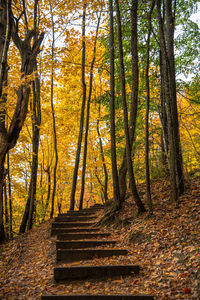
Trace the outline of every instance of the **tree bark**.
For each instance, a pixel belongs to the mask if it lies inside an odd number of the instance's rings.
[[[47,175],[47,194],[46,201],[44,205],[44,210],[43,214],[42,221],[44,221],[46,215],[50,200],[51,192],[51,168],[53,160],[53,154],[50,161],[50,156],[49,149],[48,138],[47,140],[47,146],[48,150],[47,161],[47,165],[45,169],[44,158],[44,151],[42,143],[42,140],[41,142],[41,146],[43,157],[43,169],[44,171]]]
[[[4,184],[4,207],[5,223],[5,231],[6,239],[9,239],[9,221],[8,206],[8,201],[7,186],[7,182],[5,177]]]
[[[31,109],[32,111],[32,155],[31,174],[31,178],[29,186],[29,192],[27,201],[22,221],[20,228],[20,233],[25,232],[26,228],[31,229],[33,225],[33,216],[35,209],[36,196],[37,184],[38,159],[39,143],[40,133],[41,117],[40,94],[40,80],[37,74],[32,82],[33,100],[33,104]],[[35,0],[34,5],[34,42],[38,41],[37,40],[37,22],[38,22],[37,18],[38,0]],[[33,70],[37,73],[37,63],[36,58],[34,62]],[[29,33],[28,25],[26,23],[27,31]],[[27,20],[27,17],[24,18]],[[25,15],[26,17],[26,10]]]
[[[167,113],[168,128],[168,132],[170,151],[170,172],[171,188],[172,192],[171,197],[173,201],[178,202],[178,194],[183,193],[184,189],[184,184],[182,164],[182,158],[180,141],[179,130],[178,114],[177,110],[176,87],[175,73],[174,52],[174,18],[172,10],[172,0],[165,0],[166,12],[166,35],[164,29],[164,21],[161,15],[161,1],[159,0],[157,2],[157,7],[159,26],[160,39],[161,61],[163,72],[161,72],[161,76],[164,79],[160,82],[164,84],[164,91],[166,99]]]
[[[171,100],[171,113],[173,134],[174,135],[173,144],[173,150],[175,153],[176,179],[176,185],[178,192],[178,194],[182,194],[184,191],[184,178],[183,171],[182,156],[180,139],[179,128],[178,112],[177,107],[176,81],[175,63],[174,52],[174,28],[175,20],[176,6],[173,11],[172,6],[172,0],[166,0],[166,42],[167,54],[169,74],[169,84]],[[176,5],[176,0],[174,4]]]
[[[9,235],[11,239],[13,236],[12,222],[13,218],[12,200],[12,195],[11,184],[10,169],[9,152],[7,154],[7,166],[8,182],[8,187],[9,203]]]
[[[99,126],[99,122],[101,111],[101,104],[99,104],[99,116],[97,120],[97,133],[99,141],[100,149],[100,155],[102,160],[104,173],[104,179],[105,177],[103,191],[104,199],[105,203],[108,199],[108,195],[107,191],[108,187],[108,174],[106,165],[105,161],[103,145],[101,135]],[[101,182],[100,183],[101,185]]]
[[[128,114],[126,98],[126,85],[125,76],[124,63],[123,52],[122,37],[121,24],[121,20],[119,4],[118,0],[115,0],[116,6],[117,26],[118,32],[118,36],[119,58],[120,70],[121,88],[122,98],[123,112],[124,130],[125,134],[126,146],[126,156],[128,172],[129,178],[130,188],[139,212],[140,213],[145,212],[145,208],[140,198],[136,187],[133,169],[132,157],[131,152],[131,145],[129,129],[128,118]]]
[[[32,143],[33,150],[32,159],[31,178],[32,178],[30,186],[30,204],[28,220],[28,229],[31,229],[33,224],[33,216],[35,208],[36,195],[37,185],[38,160],[39,144],[40,133],[41,117],[40,96],[40,81],[38,77],[36,77],[34,82],[33,83],[33,113],[32,128],[33,132]],[[34,69],[37,70],[37,67]]]
[[[131,105],[130,116],[129,125],[129,129],[131,148],[132,149],[135,137],[136,121],[137,117],[138,95],[139,76],[138,63],[138,39],[137,18],[138,4],[138,0],[132,0],[131,15],[131,44],[132,66],[132,82]],[[126,154],[126,150],[125,148],[122,164],[119,171],[119,181],[120,189],[121,201],[123,202],[125,199],[126,192],[127,188],[126,183],[127,165]],[[136,190],[135,191],[136,195],[138,193],[137,191],[136,184],[135,186]]]
[[[121,207],[120,193],[119,186],[119,182],[117,166],[116,151],[116,147],[115,126],[115,74],[114,61],[115,57],[114,48],[114,30],[113,9],[113,0],[109,0],[109,4],[110,24],[110,122],[111,130],[110,128],[111,136],[111,155],[112,169],[113,189],[114,203],[115,201],[116,210],[120,209]]]
[[[47,169],[44,169],[44,170],[47,174],[47,181],[48,187],[47,192],[47,196],[45,205],[44,210],[43,221],[45,218],[46,214],[49,204],[50,197],[51,193],[51,179],[50,168],[48,165]]]
[[[51,209],[50,218],[53,218],[54,212],[55,196],[56,192],[57,174],[58,156],[57,141],[56,122],[55,116],[54,101],[54,54],[55,42],[55,38],[54,21],[52,7],[50,3],[51,20],[52,30],[52,38],[51,55],[52,61],[51,80],[51,107],[53,123],[53,127],[54,145],[55,161],[54,165],[53,180],[53,187],[51,203]]]
[[[149,116],[150,96],[149,73],[150,53],[150,47],[151,27],[151,18],[155,3],[155,0],[153,0],[151,6],[150,11],[148,14],[148,28],[147,45],[146,64],[146,70],[145,74],[146,80],[146,108],[145,127],[145,156],[146,176],[146,193],[147,201],[148,205],[149,215],[152,215],[153,211],[151,195],[150,176],[149,157]]]
[[[161,135],[161,148],[162,154],[161,152],[162,158],[161,156],[162,163],[168,174],[169,167],[168,166],[168,157],[169,147],[168,128],[168,124],[166,106],[166,98],[164,84],[164,79],[163,60],[161,50],[160,52],[160,61],[161,87],[160,97],[161,103],[161,110],[159,114],[161,125],[162,134]]]
[[[86,92],[85,73],[85,30],[86,10],[86,4],[87,3],[83,2],[83,12],[82,31],[82,86],[83,92],[82,101],[81,114],[80,119],[79,134],[77,147],[75,163],[73,177],[71,194],[70,201],[70,210],[72,211],[74,210],[75,202],[75,197],[77,181],[78,171],[80,159],[81,148],[83,133],[84,119],[84,115],[86,99]]]
[[[93,74],[94,66],[96,58],[96,47],[97,41],[101,14],[98,18],[96,33],[94,44],[93,54],[93,58],[91,63],[90,74],[89,94],[88,96],[87,105],[86,121],[85,132],[84,148],[83,161],[82,174],[81,183],[81,191],[79,203],[79,210],[81,210],[83,206],[83,200],[85,188],[85,179],[86,167],[87,155],[88,135],[89,129],[90,109],[90,105],[92,93],[93,83]]]
[[[8,140],[7,131],[5,126],[6,104],[6,100],[7,98],[3,96],[3,87],[6,85],[8,73],[7,58],[10,41],[11,35],[11,0],[6,1],[4,0],[0,0],[0,8],[1,6],[0,15],[0,72],[0,128],[0,245],[5,239],[5,235],[3,219],[3,198],[4,166],[5,158],[8,145],[7,144],[7,138]]]
[[[3,173],[4,173],[3,169],[4,167],[2,164],[0,167],[1,167],[0,178],[0,201],[1,199],[0,204],[0,244],[4,242],[6,237],[5,234],[3,218],[3,184],[4,178]]]

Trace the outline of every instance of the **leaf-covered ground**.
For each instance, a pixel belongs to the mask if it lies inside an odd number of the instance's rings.
[[[139,264],[141,268],[140,275],[101,280],[76,281],[58,284],[53,281],[53,269],[55,265],[55,238],[50,237],[50,221],[11,241],[0,248],[0,298],[5,299],[40,299],[42,294],[122,294],[153,294],[158,299],[200,299],[200,259],[199,255],[200,245],[200,178],[197,178],[188,183],[185,195],[180,198],[181,202],[179,208],[175,210],[174,205],[169,204],[169,184],[165,181],[156,181],[152,185],[154,208],[154,216],[150,219],[145,215],[135,218],[135,207],[130,197],[126,202],[120,216],[123,221],[121,226],[117,228],[113,226],[102,230],[112,232],[112,238],[118,241],[117,247],[128,249],[130,253],[126,256],[100,259],[96,258],[90,261],[75,262],[70,265],[85,264],[101,265],[106,264]],[[139,190],[144,194],[145,186],[141,185]]]

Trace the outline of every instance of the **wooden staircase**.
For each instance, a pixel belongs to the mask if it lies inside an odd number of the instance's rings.
[[[128,251],[124,249],[119,249],[115,247],[117,242],[109,239],[110,235],[111,234],[100,231],[100,229],[95,227],[95,220],[97,220],[96,213],[104,208],[102,205],[96,204],[93,207],[79,211],[70,211],[65,214],[60,214],[57,216],[52,224],[51,235],[57,235],[56,248],[56,262],[59,264],[90,260],[96,257],[109,257],[123,255],[127,255]],[[87,265],[81,266],[81,265],[66,267],[59,266],[54,268],[54,280],[61,283],[73,280],[100,279],[110,278],[122,276],[127,276],[139,274],[140,267],[137,265],[119,265],[103,265],[99,266]],[[43,300],[48,299],[56,300],[61,299],[78,299],[82,300],[89,299],[108,299],[112,300],[123,299],[153,300],[155,297],[148,295],[62,295],[43,295],[41,299]]]

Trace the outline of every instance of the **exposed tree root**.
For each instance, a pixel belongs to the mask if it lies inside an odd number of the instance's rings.
[[[118,224],[122,222],[121,221],[119,217],[119,210],[116,206],[114,202],[111,200],[109,201],[107,201],[105,205],[105,213],[101,219],[100,219],[96,225],[97,226],[106,226],[115,224],[116,225],[120,225]]]

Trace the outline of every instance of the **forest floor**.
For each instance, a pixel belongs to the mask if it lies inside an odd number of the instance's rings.
[[[51,222],[47,221],[39,227],[35,228],[28,233],[22,235],[3,245],[0,249],[0,299],[40,299],[42,294],[149,294],[153,294],[158,299],[200,299],[200,259],[199,254],[200,242],[200,176],[187,182],[186,193],[180,197],[181,204],[177,210],[169,201],[169,185],[167,181],[161,180],[152,183],[152,195],[154,206],[154,215],[148,219],[146,213],[142,216],[136,216],[132,197],[127,200],[120,215],[122,222],[118,227],[114,226],[102,230],[112,232],[111,239],[119,241],[118,246],[129,250],[129,255],[110,258],[95,258],[91,261],[67,264],[66,265],[91,264],[95,265],[112,264],[140,264],[141,270],[140,275],[101,280],[73,281],[61,284],[53,281],[53,269],[55,265],[55,238],[50,237]],[[140,191],[144,194],[145,186],[141,184]]]

